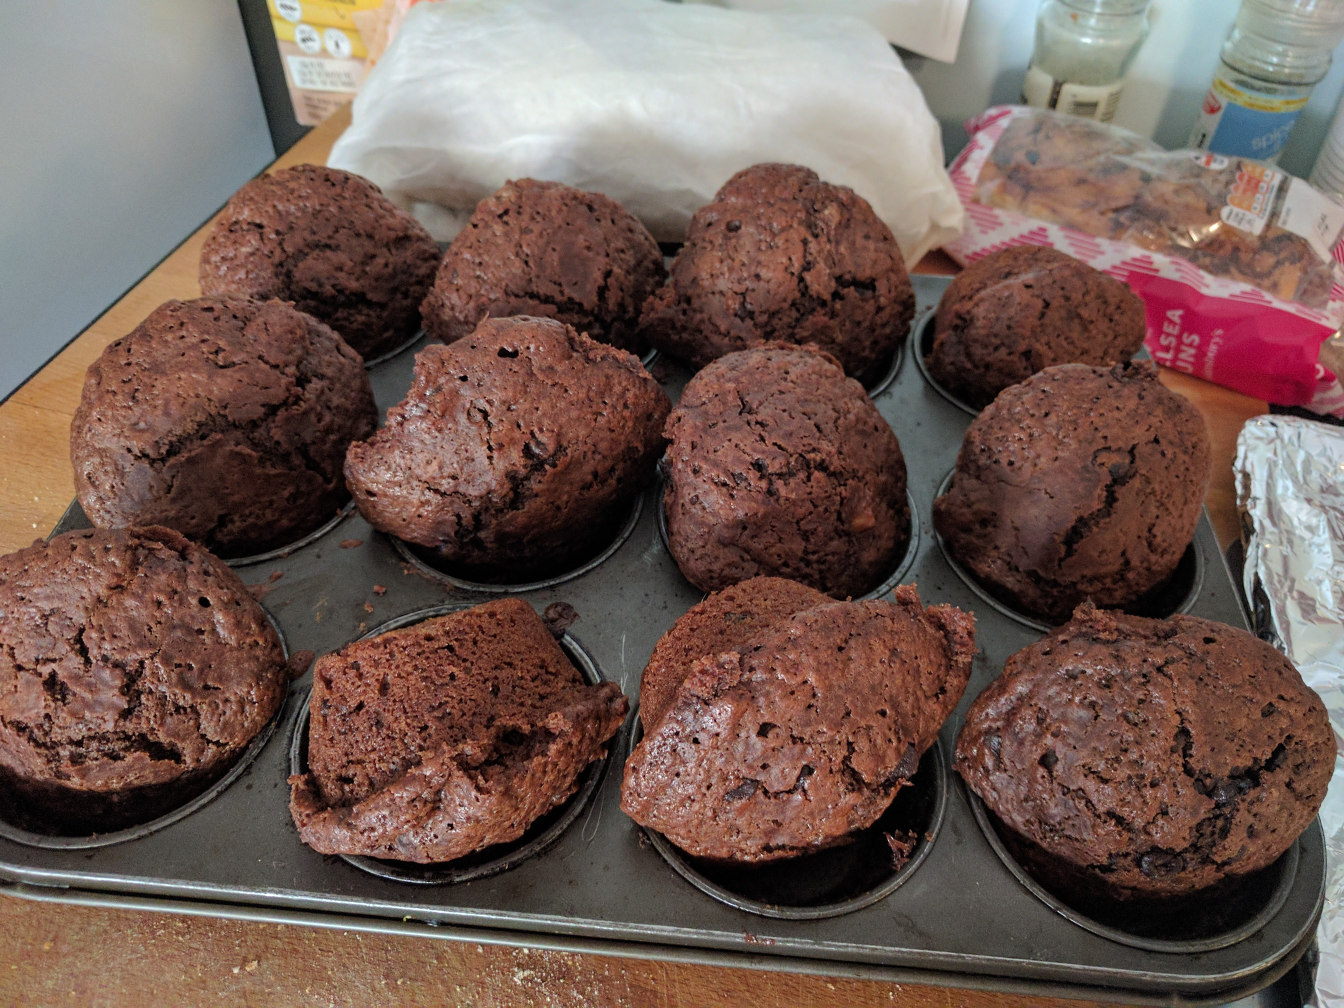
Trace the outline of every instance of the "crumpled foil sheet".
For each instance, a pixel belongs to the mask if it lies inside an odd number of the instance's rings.
[[[1287,655],[1326,704],[1340,753],[1320,816],[1326,840],[1326,901],[1317,934],[1320,955],[1313,1004],[1317,1008],[1344,1008],[1344,428],[1297,417],[1265,416],[1248,421],[1240,432],[1234,464],[1245,545],[1244,585],[1253,610],[1255,629]]]

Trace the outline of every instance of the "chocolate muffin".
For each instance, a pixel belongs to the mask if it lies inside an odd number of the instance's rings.
[[[291,776],[291,812],[303,842],[321,853],[361,855],[421,863],[445,862],[522,836],[534,821],[575,793],[580,772],[600,757],[628,711],[628,703],[614,682],[588,686],[532,608],[519,599],[507,597],[355,642],[318,660],[314,668],[308,740],[308,772]]]
[[[840,361],[847,374],[869,384],[875,380],[908,332],[916,301],[896,239],[865,199],[848,188],[823,182],[810,168],[769,162],[738,171],[716,194],[714,201],[694,212],[684,244],[671,265],[669,282],[645,304],[641,325],[652,345],[699,368],[723,354],[773,340],[816,344]]]
[[[370,435],[376,426],[377,410],[362,360],[329,326],[283,302],[201,298],[163,303],[127,336],[110,344],[89,369],[72,423],[70,450],[79,502],[94,525],[157,524],[172,527],[223,556],[240,557],[291,543],[335,516],[349,498],[341,471],[349,442]]]
[[[1072,898],[1118,901],[1182,899],[1260,870],[1276,861],[1306,828],[1321,805],[1333,768],[1336,745],[1324,705],[1283,655],[1245,630],[1183,614],[1160,621],[1082,606],[1065,626],[1008,658],[1001,676],[974,699],[956,745],[955,768],[1002,826],[1006,839],[1043,883]]]
[[[911,520],[906,491],[906,468],[897,437],[857,381],[847,378],[836,359],[814,347],[771,342],[717,358],[690,379],[670,416],[665,431],[669,443],[662,468],[665,479],[663,504],[670,553],[689,582],[708,592],[757,575],[790,577],[841,599],[873,590],[894,568],[910,541]]]
[[[351,445],[345,464],[346,478],[362,515],[377,529],[434,552],[436,560],[510,577],[567,566],[607,541],[650,476],[663,446],[661,430],[671,405],[666,394],[633,355],[580,334],[571,327],[551,319],[514,317],[484,320],[471,335],[453,343],[429,345],[416,356],[413,382],[404,400],[388,411],[387,424],[368,439]]]
[[[1123,283],[1059,250],[1041,246],[1014,246],[994,252],[973,263],[953,278],[940,300],[935,314],[933,344],[925,362],[931,376],[953,394],[977,409],[988,404],[1002,390],[1049,366],[1072,362],[1106,367],[1129,360],[1142,346],[1146,328],[1144,303]]]
[[[600,193],[586,191],[561,183],[527,178],[510,182],[478,204],[472,216],[447,249],[420,309],[426,333],[447,343],[468,335],[484,317],[522,315],[554,318],[595,339],[641,354],[647,348],[637,334],[640,310],[645,300],[665,280],[666,272],[660,248],[643,224],[620,204]]]
[[[1105,369],[1079,364],[1057,365],[1003,391],[967,428],[949,488],[933,502],[933,523],[950,553],[989,593],[1017,611],[1051,624],[1063,623],[1082,601],[1119,609],[1136,607],[1172,577],[1191,541],[1205,495],[1210,469],[1208,433],[1201,415],[1187,400],[1161,386],[1152,363],[1132,363]]]
[[[232,570],[197,544],[164,527],[69,531],[0,558],[0,788],[0,804],[7,818],[42,832],[91,834],[147,821],[190,799],[223,775],[281,706],[289,677],[281,644],[263,610]]]
[[[203,295],[286,300],[331,326],[363,357],[372,359],[412,339],[420,327],[419,305],[433,280],[440,257],[439,245],[417,220],[391,202],[367,179],[338,169],[304,163],[250,180],[228,201],[203,242],[199,266],[199,282]]]
[[[771,579],[756,579],[702,602],[683,619],[712,628],[698,655],[676,625],[669,634],[683,638],[663,650],[685,656],[685,667],[672,698],[633,751],[624,768],[621,808],[640,825],[655,830],[691,856],[742,863],[780,860],[838,844],[875,822],[913,773],[965,689],[975,649],[972,617],[950,606],[923,607],[912,585],[897,588],[891,601],[827,602],[793,612],[756,618],[759,626],[732,651],[718,650],[736,634],[716,634],[712,629],[751,607],[751,595],[759,586],[775,609],[778,590]]]

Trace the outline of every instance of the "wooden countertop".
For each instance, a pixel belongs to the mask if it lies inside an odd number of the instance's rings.
[[[996,993],[517,948],[150,911],[57,904],[10,897],[0,899],[0,930],[7,936],[0,954],[0,1004],[96,1004],[113,1008],[162,1004],[337,1005],[412,1004],[492,1006],[658,1006],[664,1008],[747,1005],[884,1006],[891,1008],[1063,1008],[1083,1002]],[[11,552],[50,532],[74,496],[67,435],[86,369],[108,343],[127,333],[165,299],[198,297],[197,262],[208,221],[0,406],[0,552]],[[1162,380],[1197,404],[1209,422],[1216,470],[1206,503],[1219,541],[1225,548],[1238,534],[1231,463],[1242,422],[1265,411],[1263,402],[1166,370]],[[313,130],[275,162],[274,168],[324,160],[349,118],[348,108]],[[918,267],[925,272],[951,271],[951,262],[935,254]]]

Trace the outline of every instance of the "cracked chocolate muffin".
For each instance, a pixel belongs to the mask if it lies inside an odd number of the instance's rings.
[[[816,344],[840,361],[847,374],[865,383],[873,383],[907,334],[916,302],[901,252],[889,227],[877,217],[866,200],[848,188],[824,182],[812,170],[796,165],[765,163],[740,170],[719,191],[711,203],[694,212],[684,244],[671,264],[669,280],[644,306],[641,327],[653,346],[698,368],[723,354],[773,340]]]
[[[664,480],[663,506],[670,553],[687,579],[701,590],[712,591],[757,575],[776,575],[797,580],[837,598],[860,596],[874,589],[892,571],[908,545],[911,532],[905,463],[896,435],[857,381],[847,378],[836,359],[814,347],[773,342],[728,354],[710,363],[689,380],[665,427],[668,446],[662,465]]]
[[[351,173],[321,165],[301,164],[250,180],[228,201],[202,243],[198,281],[204,295],[286,300],[334,328],[361,356],[372,359],[412,339],[420,327],[419,306],[433,280],[441,254],[437,242],[415,218],[392,203],[372,182]]]
[[[958,739],[954,767],[998,821],[1007,843],[1041,882],[1065,895],[1118,901],[1182,899],[1258,871],[1277,860],[1312,821],[1325,794],[1334,764],[1334,736],[1323,704],[1282,654],[1247,631],[1203,618],[1181,615],[1159,621],[1083,606],[1065,626],[1008,658],[1002,674],[973,701]]]
[[[203,298],[163,303],[127,336],[109,345],[88,370],[71,429],[70,450],[79,502],[92,523],[102,527],[153,523],[174,528],[224,557],[240,557],[287,545],[332,519],[349,499],[341,471],[347,446],[374,431],[378,416],[367,374],[358,355],[329,327],[284,302]]]
[[[471,335],[451,344],[432,344],[416,355],[413,382],[404,400],[388,411],[386,424],[369,439],[352,444],[346,457],[345,476],[361,513],[375,528],[433,552],[434,559],[492,576],[517,577],[565,568],[606,543],[653,472],[663,444],[661,431],[671,405],[666,394],[633,355],[583,335],[553,319],[514,317],[484,320]]]
[[[643,736],[625,764],[620,807],[638,824],[657,831],[690,856],[737,863],[776,861],[839,844],[874,823],[913,774],[965,689],[975,651],[973,618],[950,605],[922,606],[913,586],[898,586],[891,601],[840,602],[828,599],[816,605],[799,596],[799,610],[773,579],[759,578],[711,596],[679,620],[655,654],[682,667],[657,673],[664,684]],[[752,613],[759,592],[768,611],[746,617],[754,626],[740,634],[729,626],[740,612]],[[694,647],[690,635],[707,627],[702,650]]]
[[[224,774],[280,707],[289,681],[283,648],[265,613],[232,569],[195,543],[164,527],[70,531],[0,558],[0,806],[7,818],[43,832],[84,834],[116,829],[151,819],[192,798]]]
[[[510,182],[481,202],[447,250],[420,309],[426,333],[449,344],[469,334],[484,318],[520,315],[554,318],[599,341],[642,354],[647,347],[637,333],[641,305],[663,282],[667,273],[659,247],[644,225],[620,204],[600,193],[586,191],[561,183],[527,178]]]
[[[588,686],[533,609],[524,601],[507,597],[355,642],[320,658],[314,667],[306,773],[291,776],[291,813],[303,842],[321,853],[359,855],[420,863],[442,863],[522,836],[533,822],[571,796],[585,767],[606,755],[606,744],[623,722],[629,704],[614,682]]]
[[[1022,613],[1048,623],[1061,624],[1082,601],[1120,610],[1137,606],[1172,577],[1192,539],[1204,500],[1210,469],[1209,441],[1204,419],[1191,403],[1159,384],[1155,366],[1144,361],[1104,369],[1081,364],[1057,365],[1005,390],[967,427],[949,488],[933,502],[933,523],[951,556],[994,597]]]
[[[977,408],[987,405],[1002,390],[1053,364],[1075,363],[1108,366],[1128,361],[1142,346],[1146,328],[1144,303],[1123,283],[1059,250],[1041,246],[1014,246],[988,254],[957,274],[943,293],[935,313],[933,345],[925,361],[931,376],[960,399]]]

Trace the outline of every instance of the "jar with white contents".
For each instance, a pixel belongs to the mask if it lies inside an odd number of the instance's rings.
[[[1147,34],[1149,0],[1045,0],[1038,13],[1034,49],[1023,85],[1022,100],[1026,104],[1107,122],[1113,119],[1120,100],[1126,72]]]

